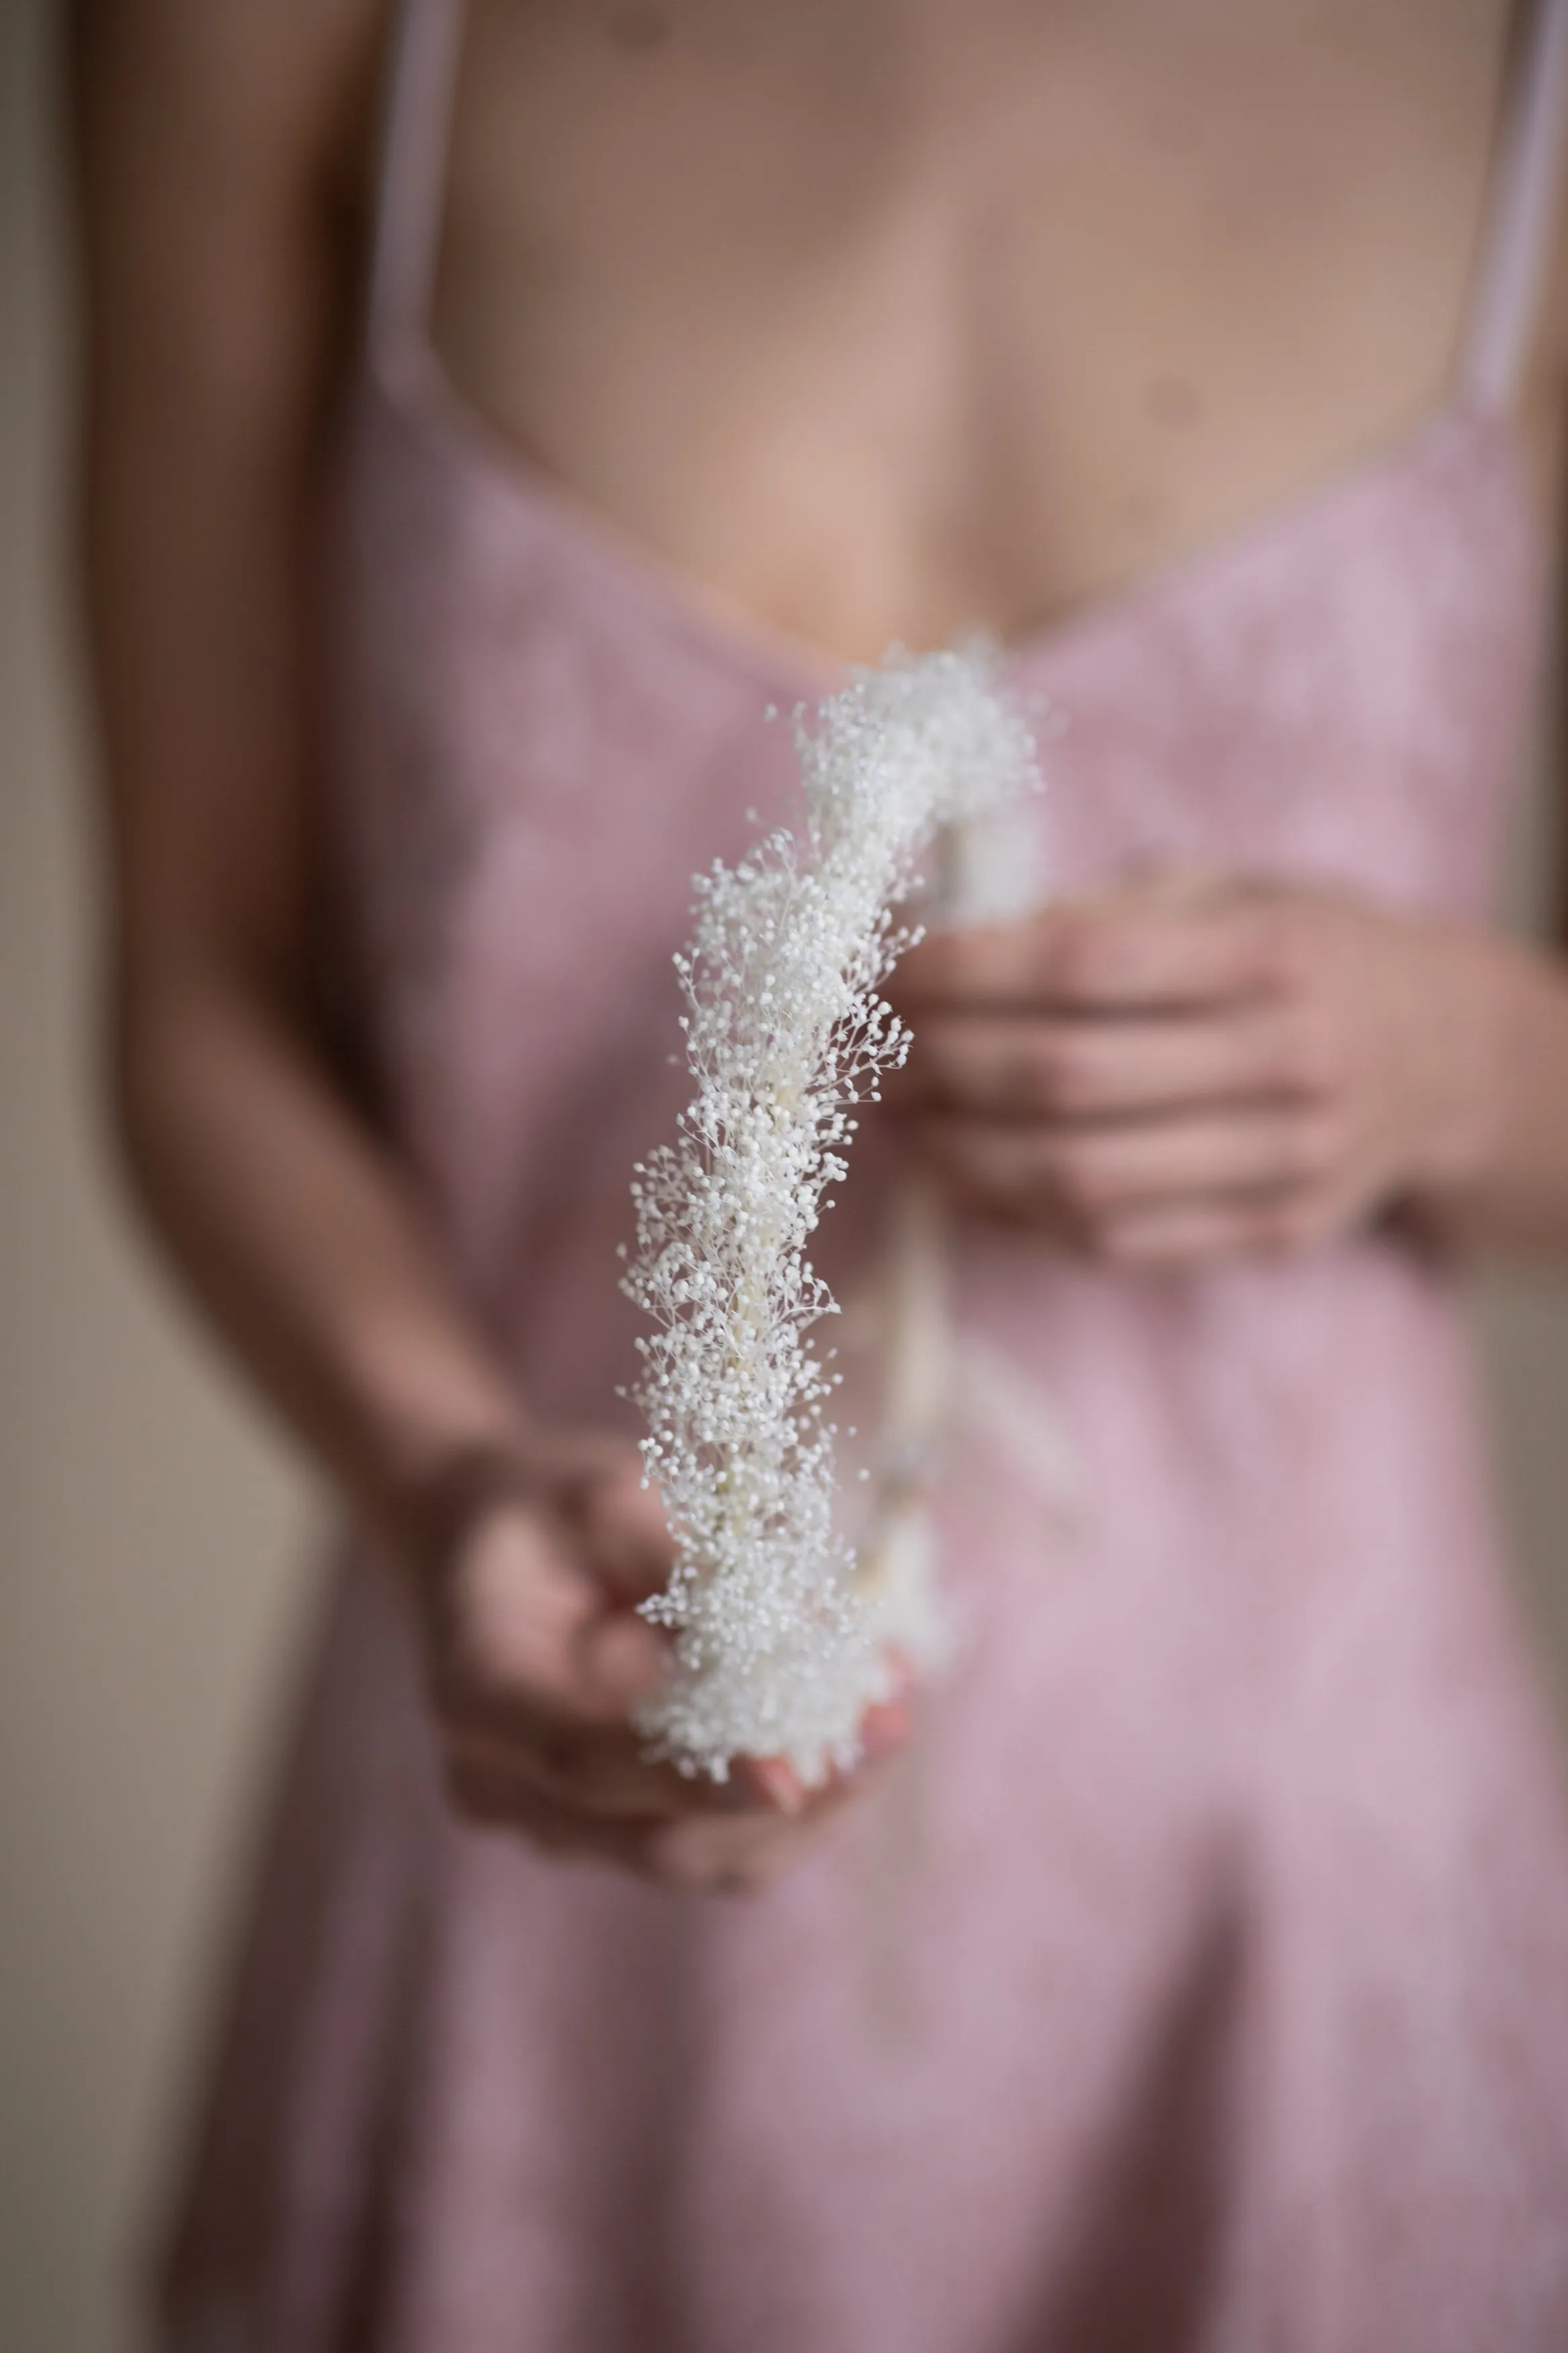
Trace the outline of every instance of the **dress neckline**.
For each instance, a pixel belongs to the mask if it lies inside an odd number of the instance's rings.
[[[445,198],[450,117],[467,0],[398,0],[388,72],[362,367],[373,386],[420,438],[536,522],[623,594],[630,590],[715,658],[744,662],[781,691],[806,699],[830,691],[854,665],[756,614],[683,568],[548,472],[484,415],[454,380],[430,332],[431,298]],[[1568,0],[1523,0],[1515,48],[1506,73],[1487,197],[1457,349],[1441,387],[1420,408],[1348,459],[1131,578],[1004,641],[1001,651],[1011,668],[1041,665],[1185,594],[1197,594],[1421,460],[1447,434],[1460,433],[1492,449],[1537,534],[1542,531],[1509,412],[1546,271],[1568,139]]]
[[[673,562],[528,457],[458,388],[428,334],[410,327],[395,338],[374,338],[367,350],[365,374],[375,395],[408,429],[492,495],[507,501],[617,589],[655,610],[713,658],[756,671],[779,693],[810,702],[835,691],[857,665],[762,617]],[[1459,434],[1492,448],[1533,531],[1541,533],[1516,430],[1498,409],[1453,383],[1418,412],[1333,469],[1132,578],[999,642],[1001,659],[1012,671],[1032,671],[1186,595],[1198,595],[1425,459],[1432,448]]]

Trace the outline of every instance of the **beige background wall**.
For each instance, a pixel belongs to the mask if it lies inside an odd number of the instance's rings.
[[[167,2132],[197,1994],[301,1599],[308,1511],[300,1480],[171,1302],[117,1201],[93,1123],[88,1060],[91,850],[79,712],[63,616],[60,508],[62,330],[42,51],[47,0],[0,5],[0,2346],[7,2353],[119,2353],[136,2342],[129,2285],[134,2236]],[[1535,1598],[1568,1649],[1568,1291],[1536,1281],[1514,1283],[1489,1304],[1510,1483]]]

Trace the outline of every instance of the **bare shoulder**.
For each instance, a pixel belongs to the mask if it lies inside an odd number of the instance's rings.
[[[388,0],[228,0],[216,8],[209,0],[75,0],[68,21],[73,94],[91,127],[132,123],[155,108],[162,137],[179,150],[216,132],[236,142],[229,160],[241,164],[267,152],[299,153],[333,139],[352,113],[380,37]]]
[[[140,296],[159,280],[172,308],[182,285],[196,280],[205,304],[247,246],[275,245],[295,233],[348,225],[363,186],[363,163],[388,0],[75,0],[68,50],[74,155],[89,278],[110,299],[102,325],[116,323],[115,283],[131,262]]]
[[[309,700],[299,618],[313,468],[335,392],[359,272],[356,219],[385,0],[76,0],[69,59],[83,302],[79,492],[84,606],[128,954],[151,965],[197,940],[267,939],[276,970],[293,970],[308,899]]]

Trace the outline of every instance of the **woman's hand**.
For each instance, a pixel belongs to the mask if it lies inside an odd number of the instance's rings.
[[[563,1438],[535,1448],[525,1461],[479,1456],[422,1504],[417,1581],[434,1703],[450,1797],[468,1820],[519,1831],[549,1852],[609,1860],[668,1885],[752,1889],[773,1877],[868,1780],[879,1758],[901,1741],[908,1725],[900,1708],[873,1710],[866,1726],[867,1762],[858,1773],[809,1794],[784,1763],[741,1761],[725,1786],[648,1760],[628,1718],[636,1703],[656,1690],[666,1668],[665,1641],[634,1609],[666,1582],[671,1545],[655,1496],[642,1486],[637,1451],[613,1440]]]
[[[912,952],[898,974],[896,997],[915,1032],[908,1073],[893,1093],[920,1143],[972,1211],[1035,1228],[1113,1261],[1173,1263],[1305,1248],[1349,1229],[1408,1197],[1436,1207],[1460,1195],[1485,1158],[1494,1119],[1497,1070],[1507,1050],[1509,982],[1522,953],[1483,934],[1381,909],[1336,892],[1165,878],[1047,912],[1022,925],[937,937]]]

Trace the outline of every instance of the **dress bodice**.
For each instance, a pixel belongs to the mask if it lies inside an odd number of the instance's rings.
[[[380,353],[353,409],[342,459],[330,592],[341,963],[387,1115],[420,1174],[471,1299],[511,1348],[545,1348],[561,1401],[615,1413],[633,1328],[616,1290],[632,1162],[669,1132],[683,1097],[672,955],[688,934],[693,874],[794,813],[794,748],[769,712],[828,691],[830,666],[714,615],[699,594],[483,440],[417,343]],[[1054,887],[1071,893],[1144,860],[1338,883],[1395,903],[1476,914],[1489,899],[1542,636],[1543,549],[1502,417],[1458,399],[1326,488],[1141,587],[1011,649],[1004,675],[1026,707],[1050,717],[1042,864]]]

